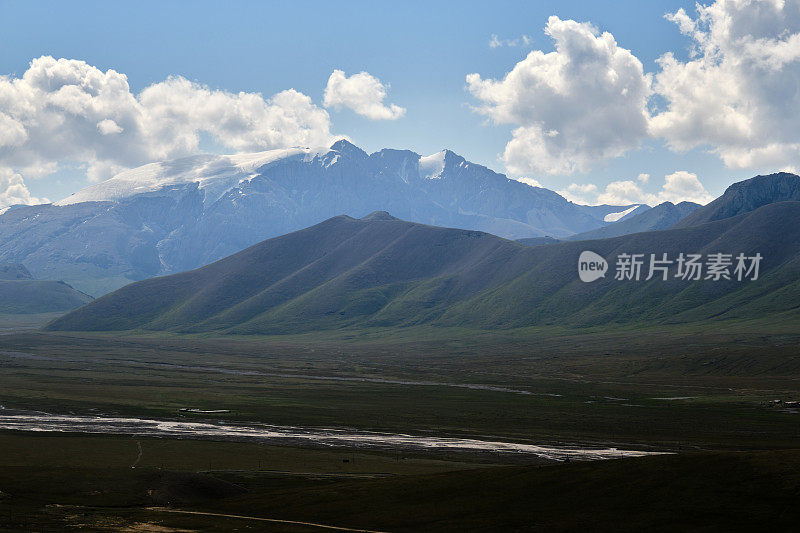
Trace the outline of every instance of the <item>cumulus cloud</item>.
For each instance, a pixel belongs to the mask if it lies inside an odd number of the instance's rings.
[[[669,201],[674,203],[678,203],[682,201],[689,201],[701,204],[706,204],[713,200],[714,196],[709,193],[699,180],[696,174],[685,171],[677,171],[673,173],[665,176],[665,183],[659,194],[659,201]]]
[[[673,150],[686,150],[698,147],[709,147],[730,168],[790,168],[800,163],[800,127],[796,124],[800,111],[800,0],[719,0],[706,6],[698,4],[696,19],[681,9],[667,16],[692,42],[692,57],[683,63],[668,52],[658,60],[661,70],[655,78],[654,89],[666,100],[666,108],[652,118],[650,126],[652,135],[665,138]]]
[[[502,156],[507,169],[514,174],[536,173],[563,174],[588,171],[597,162],[621,155],[638,145],[647,132],[647,100],[650,95],[650,76],[644,73],[642,63],[628,50],[619,46],[610,32],[601,33],[589,23],[580,23],[551,16],[544,31],[555,43],[555,51],[547,53],[535,49],[500,80],[484,79],[476,72],[466,77],[468,91],[482,103],[475,109],[497,124],[510,124],[516,126]]]
[[[8,169],[0,168],[0,211],[9,206],[14,205],[32,205],[50,202],[47,198],[37,198],[32,196],[20,174],[14,173]]]
[[[212,89],[178,76],[149,86],[137,95],[131,92],[126,75],[110,69],[103,71],[83,61],[43,57],[32,60],[27,71],[20,77],[0,77],[0,167],[33,178],[56,172],[59,163],[69,162],[85,165],[90,180],[106,179],[121,170],[157,160],[198,153],[201,134],[208,134],[219,144],[233,151],[256,151],[289,146],[327,146],[334,140],[328,112],[314,105],[308,96],[290,89],[266,99],[259,93],[233,93]]]
[[[669,51],[659,58],[656,73],[644,73],[641,62],[628,50],[618,45],[610,33],[601,33],[590,24],[550,17],[544,32],[555,41],[555,51],[547,54],[535,49],[500,79],[483,79],[477,74],[467,75],[467,88],[481,103],[475,108],[496,123],[515,126],[501,158],[511,173],[568,174],[587,171],[601,161],[623,155],[646,137],[663,140],[674,152],[702,148],[716,154],[728,168],[792,170],[800,167],[800,130],[795,122],[800,113],[800,0],[718,0],[706,5],[698,4],[696,14],[689,14],[682,8],[665,16],[690,40],[690,57],[684,62]],[[491,47],[504,46],[506,42],[492,35]]]
[[[349,108],[356,113],[372,120],[395,120],[403,116],[406,112],[405,108],[392,104],[384,104],[389,85],[383,83],[377,78],[366,72],[360,72],[349,77],[341,70],[334,70],[328,80],[324,95],[324,106],[339,109],[343,107]]]
[[[111,119],[104,119],[97,124],[98,129],[102,135],[109,135],[117,133],[122,133],[123,129]]]
[[[568,200],[578,204],[584,204],[588,205],[596,203],[596,199],[598,188],[595,184],[582,184],[572,183],[569,186],[562,190],[556,192]]]
[[[665,176],[665,180],[660,190],[656,193],[645,192],[641,187],[648,181],[650,176],[646,174],[640,174],[636,180],[626,180],[614,181],[606,185],[602,190],[594,184],[571,184],[565,189],[557,192],[567,199],[577,203],[593,205],[605,204],[616,205],[645,204],[653,206],[668,201],[676,204],[685,201],[706,204],[715,198],[708,192],[695,174],[685,171],[678,171]],[[642,180],[642,176],[647,176],[647,180]]]

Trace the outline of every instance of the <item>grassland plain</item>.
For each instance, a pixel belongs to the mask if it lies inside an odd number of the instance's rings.
[[[0,336],[0,405],[58,413],[125,415],[164,419],[248,421],[285,425],[339,427],[440,436],[461,436],[546,444],[603,444],[680,452],[675,455],[580,464],[549,464],[513,456],[440,453],[373,452],[239,443],[102,436],[2,433],[0,443],[0,522],[6,530],[51,530],[78,525],[99,530],[199,530],[320,531],[312,526],[166,512],[177,510],[291,520],[383,531],[585,530],[590,524],[597,530],[753,530],[758,523],[785,530],[797,517],[800,414],[773,404],[773,400],[800,400],[800,334],[792,319],[766,321],[723,321],[712,328],[697,326],[571,330],[551,327],[497,332],[438,328],[362,329],[277,337],[23,332]],[[217,414],[191,414],[186,408],[230,411]],[[139,442],[144,454],[134,470]]]
[[[642,444],[650,446],[748,449],[755,447],[800,447],[800,428],[796,415],[772,405],[773,399],[792,400],[800,397],[800,335],[791,323],[766,325],[742,321],[711,332],[698,327],[579,332],[543,328],[521,332],[487,333],[415,327],[401,332],[359,331],[280,337],[125,336],[25,333],[0,337],[0,401],[6,406],[57,412],[122,414],[160,418],[193,417],[180,409],[227,410],[219,418],[286,425],[339,426],[370,430],[461,436],[486,436],[543,443],[564,441]]]
[[[0,434],[0,527],[4,531],[59,531],[80,529],[96,531],[262,531],[309,532],[326,530],[308,523],[357,531],[791,531],[800,517],[797,499],[800,483],[800,455],[797,451],[705,452],[583,463],[516,466],[444,461],[384,454],[347,453],[348,463],[341,462],[342,451],[306,450],[248,444],[103,437]],[[137,442],[143,451],[141,463],[134,469]],[[35,453],[35,466],[28,463]]]

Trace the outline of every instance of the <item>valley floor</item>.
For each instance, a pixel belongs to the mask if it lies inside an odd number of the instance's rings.
[[[265,424],[517,443],[529,445],[598,447],[672,452],[668,455],[584,462],[549,461],[534,455],[435,449],[363,449],[288,441],[247,442],[10,431],[0,432],[0,530],[55,530],[81,525],[98,530],[199,530],[320,531],[319,525],[382,531],[457,530],[584,530],[589,525],[606,530],[751,530],[761,520],[779,530],[797,520],[800,468],[800,415],[791,402],[800,400],[800,336],[793,324],[746,323],[718,327],[569,332],[550,329],[488,333],[450,330],[348,331],[291,337],[214,338],[137,335],[43,334],[29,331],[0,336],[0,404],[3,408],[82,417],[134,417],[185,423]],[[190,510],[209,514],[177,514],[167,510]],[[254,518],[312,523],[296,524]]]
[[[0,528],[4,531],[60,531],[81,529],[95,531],[279,531],[283,532],[358,531],[791,531],[800,519],[797,500],[800,483],[800,451],[706,452],[586,462],[510,465],[382,454],[195,441],[5,433],[0,435]],[[142,450],[136,469],[131,467]],[[28,462],[35,452],[35,466]]]

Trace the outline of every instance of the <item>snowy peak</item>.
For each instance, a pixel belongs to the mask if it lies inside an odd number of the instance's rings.
[[[456,167],[465,168],[469,163],[462,157],[448,149],[446,149],[427,156],[421,156],[419,159],[419,173],[421,178],[428,179],[438,179],[442,178],[448,169],[452,169]]]
[[[354,161],[361,162],[369,159],[369,155],[361,149],[345,139],[341,139],[332,145],[327,153],[320,155],[318,160],[320,165],[326,169],[333,166],[342,161]]]
[[[403,220],[486,232],[508,238],[551,236],[559,238],[604,226],[603,216],[624,211],[633,206],[577,206],[549,189],[530,187],[447,150],[424,156],[409,150],[384,149],[369,155],[345,139],[320,149],[292,148],[229,156],[204,154],[146,165],[123,172],[104,182],[94,184],[51,206],[12,208],[0,216],[0,261],[24,262],[36,276],[45,273],[55,279],[63,279],[83,291],[99,295],[130,281],[197,268],[269,238],[290,233],[339,215],[357,218],[367,215],[381,226],[393,226],[385,211]]]
[[[360,159],[366,159],[370,156],[365,151],[345,139],[340,139],[333,144],[330,148],[331,151],[338,152],[344,156],[353,157]]]
[[[230,155],[200,154],[168,161],[151,163],[121,172],[110,179],[87,187],[55,203],[58,207],[88,202],[119,202],[124,199],[139,195],[176,189],[185,190],[187,186],[195,186],[202,191],[205,205],[210,205],[238,186],[253,179],[264,171],[266,166],[289,160],[296,159],[327,169],[344,161],[377,165],[377,172],[394,174],[407,184],[418,177],[427,180],[441,179],[447,169],[465,168],[468,164],[463,158],[448,150],[443,150],[429,156],[421,156],[411,151],[386,149],[371,155],[345,139],[339,139],[327,151],[307,148],[287,148],[254,153]]]
[[[202,154],[164,162],[153,163],[121,172],[110,179],[85,188],[54,204],[62,206],[86,202],[116,201],[133,196],[157,191],[172,186],[179,186],[196,183],[200,189],[204,190],[207,202],[214,201],[241,182],[251,178],[258,169],[276,161],[294,157],[308,158],[317,154],[309,148],[287,148],[247,154],[227,155]]]
[[[419,159],[419,174],[421,178],[430,179],[437,179],[441,178],[445,167],[445,159],[447,151],[443,150],[428,156],[421,156]]]

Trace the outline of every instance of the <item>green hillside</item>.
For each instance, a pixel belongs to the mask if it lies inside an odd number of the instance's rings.
[[[796,313],[800,291],[800,202],[771,203],[754,211],[692,227],[634,234],[610,239],[529,247],[485,233],[427,226],[376,214],[359,220],[341,215],[305,230],[269,240],[198,270],[131,284],[51,323],[50,330],[161,330],[181,332],[282,333],[358,326],[402,326],[422,324],[476,328],[509,328],[536,325],[590,326],[611,324],[689,322],[730,318],[756,318],[772,313]],[[614,265],[617,254],[666,254],[673,259],[680,253],[763,255],[758,281],[686,281],[674,278],[675,266],[671,267],[669,281],[654,280],[627,281],[614,280]],[[611,267],[605,278],[592,283],[582,283],[577,276],[578,255],[587,248],[605,257]]]

